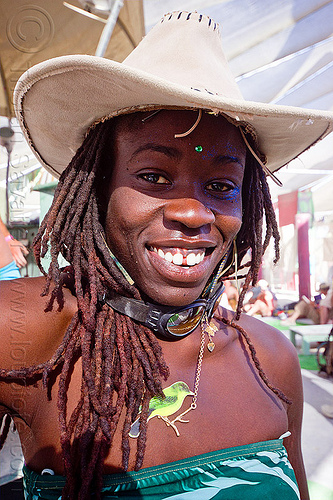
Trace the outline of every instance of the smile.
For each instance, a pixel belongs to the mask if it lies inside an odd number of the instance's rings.
[[[206,253],[206,249],[191,249],[191,250],[180,248],[163,248],[152,246],[151,250],[164,260],[177,266],[182,266],[191,267],[196,265],[202,262],[204,258]]]

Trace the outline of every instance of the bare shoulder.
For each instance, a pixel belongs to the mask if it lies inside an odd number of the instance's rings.
[[[247,333],[255,349],[258,359],[269,379],[273,384],[283,391],[289,399],[294,400],[302,396],[300,367],[297,353],[295,347],[284,333],[260,320],[243,314],[238,323]]]
[[[295,351],[294,347],[287,336],[283,332],[259,319],[247,315],[243,313],[238,323],[251,335],[251,339],[258,349],[263,350],[263,355],[265,356],[276,355],[276,349],[282,350],[281,354],[292,355]]]
[[[228,319],[241,327],[249,336],[256,349],[261,352],[263,357],[276,356],[276,349],[282,350],[281,354],[295,356],[295,349],[289,338],[280,331],[274,327],[257,318],[250,316],[245,313],[242,313],[238,321],[234,321],[235,314],[234,312],[223,308],[219,308],[217,316],[219,315]]]
[[[290,399],[294,400],[302,396],[302,385],[300,367],[297,353],[294,346],[286,335],[282,332],[261,320],[247,315],[244,312],[235,324],[240,327],[239,333],[239,337],[246,346],[247,343],[245,337],[247,337],[249,341],[254,348],[257,358],[267,377],[272,385],[280,389]],[[227,317],[230,321],[234,321],[234,312],[224,309],[222,316]]]
[[[64,305],[60,311],[56,302],[51,311],[45,312],[49,298],[40,296],[46,279],[42,277],[37,278],[24,278],[0,282],[0,320],[1,324],[0,365],[3,369],[13,368],[13,362],[15,367],[40,363],[48,359],[60,342],[76,310],[76,300],[68,290],[64,288]]]

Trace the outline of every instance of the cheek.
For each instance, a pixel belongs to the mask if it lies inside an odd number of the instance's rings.
[[[110,248],[120,261],[126,260],[139,252],[140,244],[140,235],[147,227],[152,216],[151,212],[151,208],[146,198],[137,191],[126,186],[122,186],[113,190],[108,203],[105,227],[107,242]]]
[[[230,199],[226,205],[224,209],[224,213],[228,216],[233,218],[238,219],[242,222],[242,203],[241,196],[235,196]]]
[[[241,227],[242,223],[242,218],[237,216],[229,216],[221,215],[217,217],[217,223],[225,241],[225,242],[229,242],[233,240],[238,233]]]
[[[240,229],[242,225],[242,207],[241,196],[239,202],[232,203],[229,215],[230,221],[230,229],[233,234],[232,239],[236,236]]]
[[[133,196],[129,193],[129,189],[125,187],[114,189],[109,199],[106,217],[106,230],[107,242],[111,249],[117,253],[118,247],[121,249],[131,240],[131,235],[137,223],[136,217],[137,211],[132,211],[133,201]]]
[[[232,194],[229,198],[224,200],[222,207],[216,207],[215,212],[217,215],[218,222],[217,223],[221,231],[227,239],[233,239],[240,229],[242,222],[242,198],[240,192]]]

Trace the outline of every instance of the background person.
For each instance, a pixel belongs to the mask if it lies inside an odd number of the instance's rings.
[[[235,285],[229,280],[225,280],[223,281],[225,288],[225,289],[221,297],[220,304],[223,307],[236,311],[239,298],[239,294],[237,289]]]
[[[277,301],[275,296],[271,290],[270,290],[268,282],[262,279],[258,281],[257,288],[260,289],[259,293],[256,293],[255,296],[250,298],[250,303],[245,304],[243,308],[246,313],[250,316],[257,314],[266,317],[272,316],[272,314],[277,305]]]
[[[9,265],[13,260],[18,268],[26,266],[27,264],[25,257],[29,252],[25,246],[11,235],[6,226],[0,216],[0,237],[2,242],[1,245],[1,251],[2,259],[1,263],[3,266],[0,265],[2,267]],[[10,251],[11,255],[6,251],[8,246]],[[6,247],[4,243],[8,244]]]
[[[18,278],[20,277],[19,269],[14,260],[12,252],[7,240],[6,237],[0,229],[0,280],[8,280]],[[0,228],[1,230],[1,223]]]
[[[296,323],[297,319],[302,318],[307,318],[312,320],[314,324],[326,324],[331,314],[332,305],[331,302],[331,293],[329,294],[330,286],[325,283],[321,283],[319,289],[319,295],[316,296],[313,301],[304,296],[301,299],[294,307],[294,312],[287,318],[281,321],[287,325],[292,325]],[[328,299],[326,299],[328,295]]]
[[[325,297],[320,301],[319,310],[320,320],[320,324],[325,324],[331,322],[333,318],[333,293],[332,286],[328,291]]]

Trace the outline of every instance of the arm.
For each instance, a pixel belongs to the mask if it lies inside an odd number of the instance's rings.
[[[8,247],[10,251],[11,255],[11,259],[7,263],[2,266],[0,262],[0,267],[3,267],[8,264],[14,259],[16,264],[19,268],[27,265],[27,260],[26,262],[25,256],[29,253],[25,246],[20,242],[12,237],[9,232],[7,228],[0,217],[0,239],[4,241]],[[0,249],[2,251],[2,245]]]
[[[41,292],[45,283],[45,277],[37,278],[24,278],[0,282],[0,329],[1,333],[0,352],[0,370],[17,369],[21,367],[27,367],[44,362],[51,357],[60,343],[77,307],[76,299],[68,289],[64,289],[64,298],[65,304],[63,309],[59,312],[57,302],[51,312],[44,312],[49,297],[40,297]],[[10,408],[13,402],[13,390],[10,383],[0,381],[0,405]]]
[[[289,437],[284,439],[284,444],[287,450],[290,461],[293,467],[300,492],[301,500],[309,500],[309,495],[301,447],[301,433],[303,414],[303,387],[300,366],[296,350],[289,340],[280,332],[274,329],[274,336],[269,363],[271,368],[267,368],[267,373],[272,381],[293,403],[287,407],[288,429],[291,433]],[[280,354],[276,358],[276,352]]]
[[[271,310],[272,311],[274,310],[276,305],[276,300],[275,302],[274,296],[270,290],[266,290],[264,294],[264,300],[268,306]]]
[[[332,291],[329,291],[325,298],[320,301],[319,309],[320,323],[320,324],[324,324],[328,323],[329,317],[329,312],[333,307],[333,295]]]
[[[324,324],[328,323],[329,309],[326,307],[322,305],[320,305],[319,308],[320,324]]]
[[[13,261],[13,257],[9,247],[6,241],[5,242],[5,237],[1,231],[0,232],[0,269],[6,266],[12,262]]]

